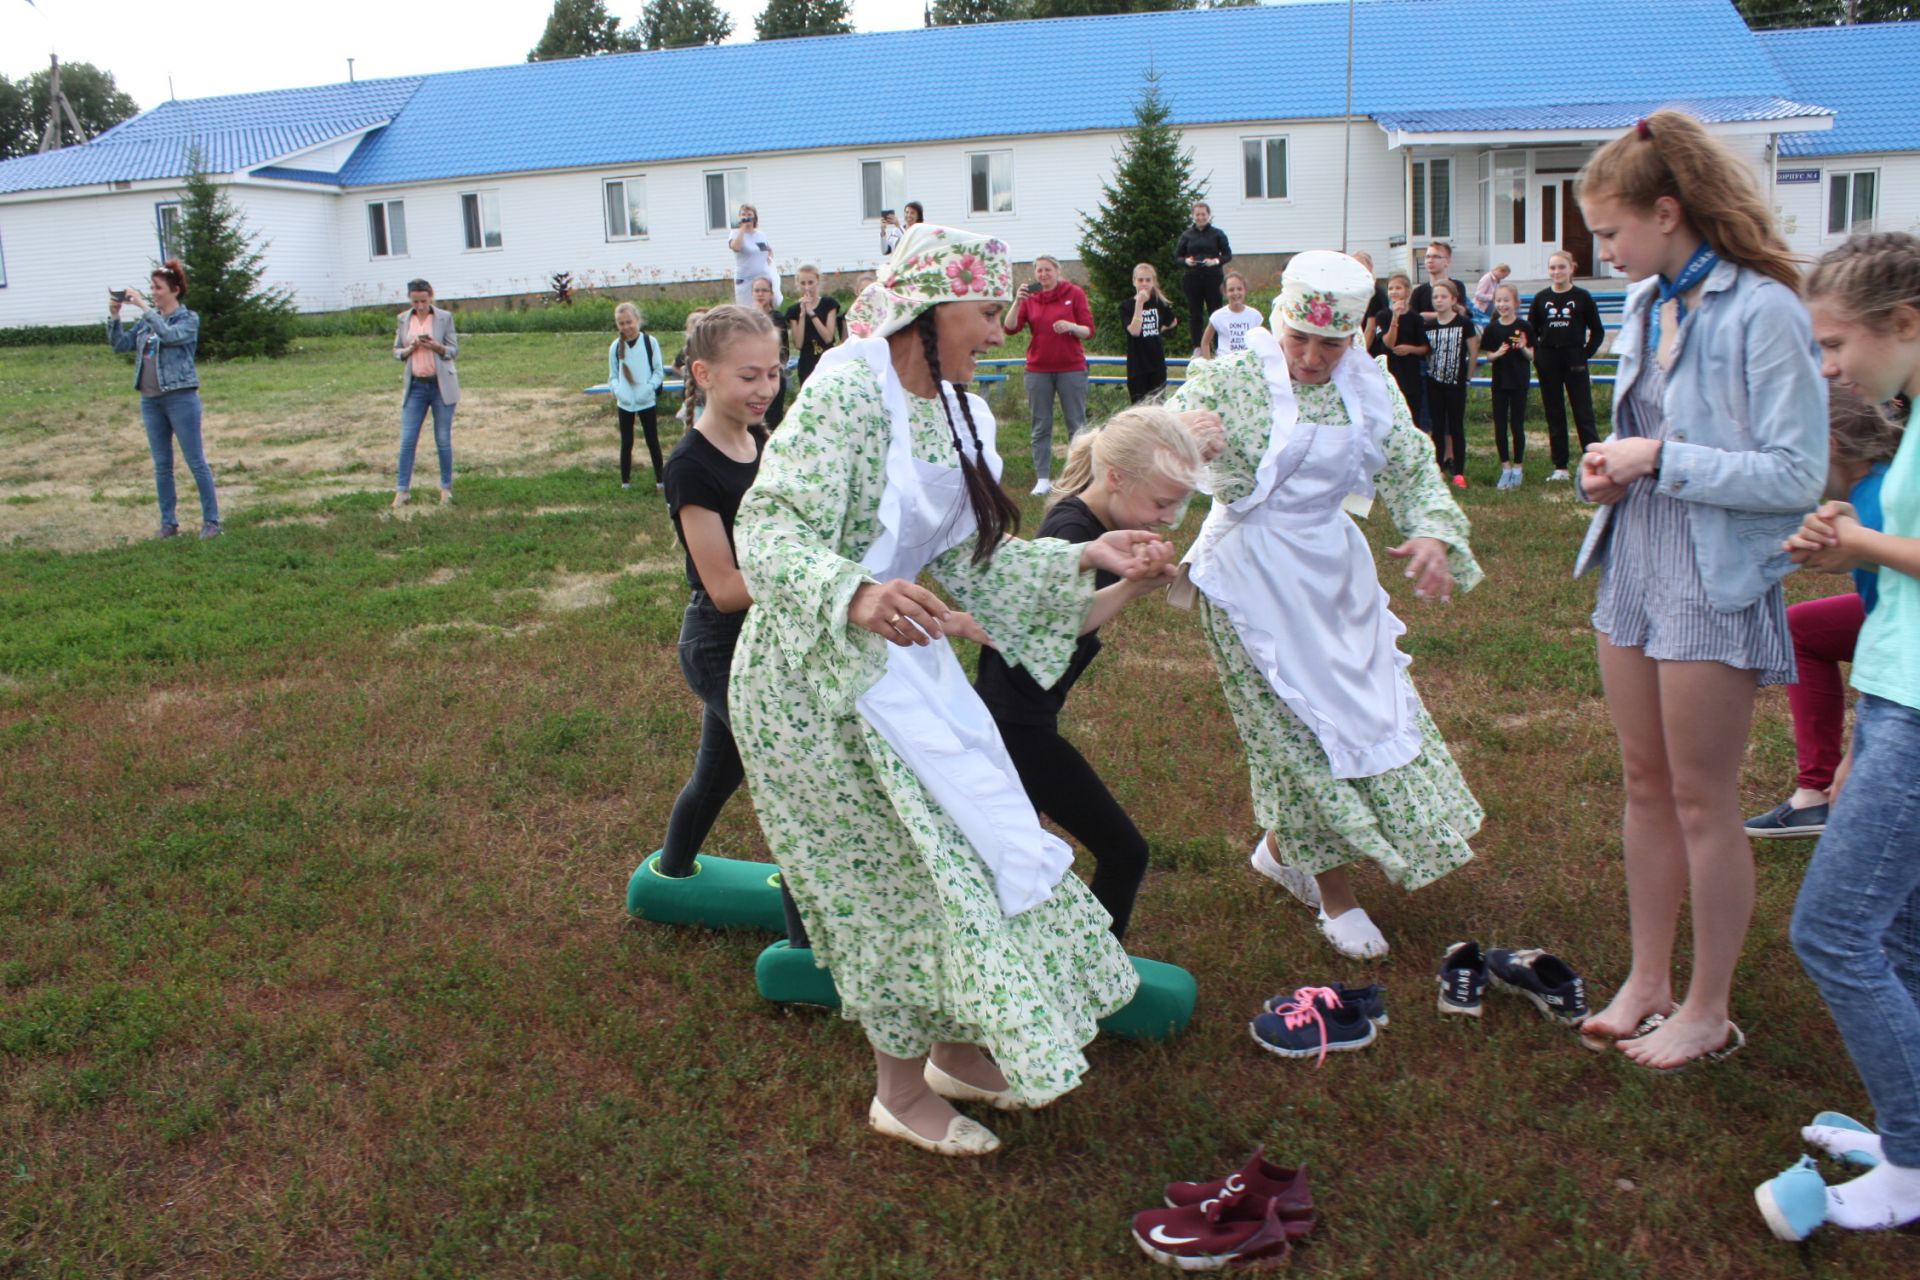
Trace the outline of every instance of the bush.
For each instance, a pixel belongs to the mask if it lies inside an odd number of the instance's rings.
[[[0,329],[0,348],[7,348],[104,343],[106,330],[103,323],[71,325],[25,326]]]

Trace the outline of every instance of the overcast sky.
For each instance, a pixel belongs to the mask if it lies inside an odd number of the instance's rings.
[[[113,73],[119,86],[147,110],[172,96],[199,97],[345,81],[349,56],[359,79],[499,65],[522,61],[541,34],[553,0],[480,0],[476,3],[409,3],[405,0],[324,0],[310,5],[263,0],[34,0],[0,0],[0,73],[16,80],[45,67],[50,52],[66,61],[89,62]],[[853,0],[853,21],[858,31],[897,29],[921,24],[921,0]],[[721,6],[735,17],[735,39],[752,39],[754,19],[765,0],[721,0]],[[639,15],[643,0],[608,0],[608,9],[626,23]]]

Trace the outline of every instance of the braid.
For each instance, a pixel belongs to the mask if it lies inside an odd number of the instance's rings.
[[[1905,232],[1879,232],[1855,235],[1822,257],[1807,278],[1808,297],[1834,295],[1862,322],[1883,320],[1894,308],[1904,305],[1920,308],[1920,238]]]
[[[972,561],[977,566],[990,559],[1004,537],[1019,526],[1019,510],[993,478],[985,462],[984,451],[964,391],[954,390],[974,446],[974,458],[969,458],[953,419],[940,366],[935,308],[928,309],[914,321],[961,470],[978,530]]]

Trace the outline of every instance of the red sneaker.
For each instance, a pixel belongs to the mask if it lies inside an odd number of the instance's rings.
[[[1164,1195],[1165,1204],[1172,1208],[1190,1207],[1212,1198],[1243,1191],[1280,1201],[1280,1213],[1283,1218],[1297,1218],[1312,1215],[1313,1207],[1306,1167],[1287,1168],[1275,1165],[1264,1159],[1263,1148],[1256,1148],[1248,1163],[1239,1171],[1224,1178],[1205,1182],[1174,1182],[1166,1185]]]
[[[1468,487],[1466,477],[1462,474],[1455,474],[1452,478],[1453,487],[1464,490]]]
[[[1282,1219],[1278,1201],[1243,1190],[1187,1207],[1144,1211],[1134,1216],[1133,1237],[1153,1260],[1188,1271],[1281,1266],[1290,1259],[1292,1239],[1303,1237],[1313,1228],[1314,1219]]]

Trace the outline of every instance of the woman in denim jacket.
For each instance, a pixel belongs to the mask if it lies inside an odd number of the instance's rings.
[[[1793,261],[1745,165],[1684,114],[1662,110],[1598,152],[1584,172],[1581,201],[1600,253],[1634,280],[1620,337],[1612,436],[1588,447],[1579,472],[1582,494],[1600,506],[1575,569],[1604,568],[1593,618],[1606,697],[1621,746],[1626,802],[1623,840],[1632,936],[1632,970],[1611,1003],[1583,1025],[1589,1048],[1619,1047],[1638,1066],[1665,1073],[1736,1051],[1745,1039],[1729,1017],[1731,983],[1752,911],[1755,873],[1739,804],[1738,775],[1757,687],[1796,678],[1781,580],[1794,567],[1780,545],[1821,497],[1827,469],[1825,392]],[[1681,898],[1690,889],[1695,959],[1684,1003],[1673,1004],[1672,955]]]
[[[160,523],[156,538],[169,538],[178,535],[173,459],[175,439],[196,484],[202,510],[201,538],[213,538],[222,533],[214,481],[203,451],[202,412],[195,359],[199,327],[198,317],[181,302],[188,288],[184,266],[172,258],[151,274],[152,303],[134,288],[110,294],[107,340],[116,352],[137,352],[135,386],[141,397],[142,414],[154,467]],[[130,304],[140,313],[130,326],[122,326],[121,311]]]

